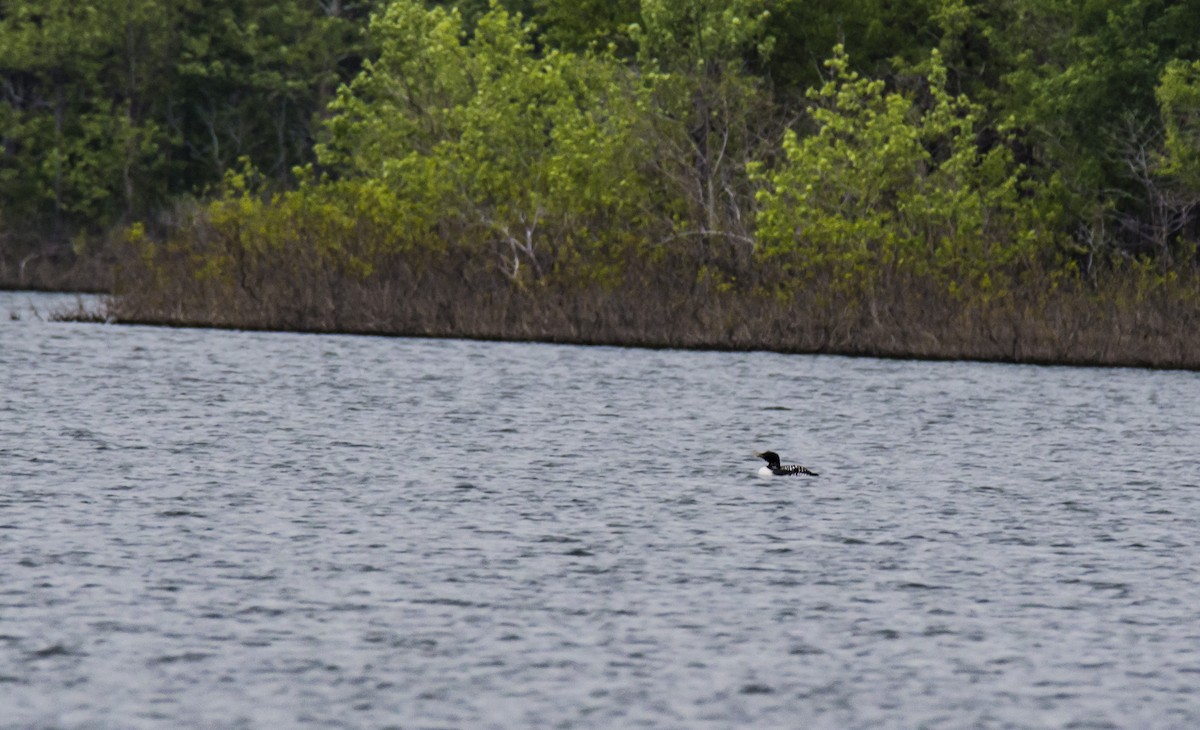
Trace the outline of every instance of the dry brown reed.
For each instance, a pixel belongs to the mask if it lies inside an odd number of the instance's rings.
[[[97,253],[81,256],[76,254],[70,246],[35,247],[30,250],[18,250],[0,247],[0,289],[88,292],[105,292],[112,290],[114,257],[106,253]]]
[[[713,276],[710,262],[679,256],[653,263],[644,256],[629,254],[619,281],[607,283],[566,276],[515,283],[480,250],[454,247],[439,254],[375,255],[369,276],[314,255],[299,261],[293,251],[228,261],[221,275],[198,275],[194,252],[160,253],[150,265],[144,257],[129,256],[119,269],[116,294],[105,315],[120,322],[253,329],[469,338],[631,346],[846,354],[886,357],[1200,369],[1200,289],[1195,275],[1150,289],[1130,273],[1113,272],[1101,282],[1029,273],[1005,296],[953,297],[937,282],[898,275],[886,277],[887,288],[851,295],[815,276],[801,286],[752,271]]]

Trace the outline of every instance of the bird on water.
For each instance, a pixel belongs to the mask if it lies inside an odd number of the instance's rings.
[[[764,459],[768,464],[759,468],[758,475],[764,477],[794,475],[820,476],[817,473],[803,466],[793,464],[785,465],[781,465],[779,455],[772,451],[767,451],[763,452],[756,452],[755,456]]]

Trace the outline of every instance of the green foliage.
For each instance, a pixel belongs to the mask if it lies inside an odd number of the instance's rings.
[[[978,140],[983,110],[964,96],[952,96],[946,89],[946,71],[936,50],[929,56],[928,103],[924,109],[906,95],[886,92],[883,82],[866,78],[853,71],[840,45],[827,63],[833,78],[810,95],[815,104],[810,113],[817,132],[803,139],[789,129],[783,140],[784,160],[770,168],[757,168],[755,177],[765,185],[759,193],[758,232],[762,256],[799,274],[833,273],[833,281],[854,290],[868,290],[893,271],[935,278],[954,292],[987,297],[1018,265],[1032,261],[1040,248],[1052,243],[1055,211],[1044,191],[1022,180],[1023,170],[1003,143],[983,149]]]
[[[768,16],[765,0],[641,0],[642,24],[633,30],[643,62],[651,63],[668,72],[698,73],[713,76],[740,66],[742,60],[753,54],[763,57],[769,56],[774,41],[763,33]]]
[[[764,31],[777,40],[766,67],[779,93],[803,98],[806,88],[820,86],[822,63],[835,44],[843,44],[854,58],[860,72],[880,77],[890,71],[894,58],[913,63],[926,56],[937,34],[931,17],[936,0],[912,0],[898,4],[887,0],[777,0],[771,4],[771,12]]]
[[[634,134],[639,98],[637,86],[624,67],[608,53],[535,52],[530,27],[497,5],[480,17],[469,39],[457,10],[427,9],[410,0],[399,0],[374,19],[370,28],[381,52],[340,95],[332,107],[328,141],[317,149],[322,163],[350,178],[379,181],[396,196],[421,231],[448,224],[467,237],[495,247],[513,278],[545,275],[559,259],[557,253],[567,241],[581,251],[598,244],[639,217],[646,193],[637,168],[643,148]]]
[[[1143,147],[1152,145],[1161,128],[1154,93],[1160,77],[1171,59],[1194,59],[1200,55],[1200,5],[1162,0],[1095,0],[1085,3],[1068,0],[1023,0],[1012,23],[996,26],[993,35],[1015,58],[1013,70],[1005,75],[997,103],[1004,112],[1012,114],[1027,133],[1026,140],[1044,169],[1058,172],[1074,195],[1073,208],[1084,221],[1097,218],[1100,209],[1135,218],[1148,218],[1142,166],[1137,159]]]
[[[363,50],[359,20],[374,2],[344,2],[317,6],[304,0],[285,0],[269,3],[247,3],[242,0],[209,0],[201,4],[195,0],[183,4],[175,20],[179,25],[179,50],[163,110],[177,136],[187,142],[177,151],[179,175],[191,184],[179,188],[196,190],[196,181],[215,182],[243,156],[277,180],[286,180],[293,166],[310,161],[314,121],[332,98],[337,84],[356,69]]]
[[[105,225],[138,209],[155,194],[143,185],[143,179],[163,169],[157,146],[166,138],[161,124],[147,116],[138,80],[154,72],[120,63],[119,53],[144,54],[153,58],[162,48],[147,30],[162,26],[163,13],[156,2],[142,1],[90,0],[86,2],[42,2],[36,8],[25,2],[0,3],[0,71],[6,82],[0,95],[0,135],[5,153],[0,162],[0,203],[10,217],[57,229],[72,224]]]
[[[954,292],[958,302],[1000,302],[1039,271],[1038,287],[1078,279],[1100,287],[1103,270],[1135,280],[1138,293],[1179,286],[1195,263],[1200,214],[1200,5],[1159,0],[913,0],[462,0],[278,0],[0,0],[0,246],[20,237],[77,242],[127,224],[130,245],[170,238],[164,252],[209,282],[255,292],[273,276],[334,284],[373,277],[387,261],[399,268],[436,259],[512,282],[525,293],[569,285],[609,287],[676,266],[686,288],[726,294],[772,288],[779,273],[824,292],[829,312],[884,291]],[[824,67],[818,61],[841,39],[839,51]]]
[[[650,100],[643,129],[654,150],[651,175],[660,194],[657,206],[674,231],[673,236],[660,243],[690,242],[683,247],[701,247],[723,268],[737,267],[745,257],[752,235],[748,212],[752,207],[752,194],[746,174],[747,165],[763,151],[775,113],[765,85],[749,71],[751,65],[768,57],[775,41],[764,32],[769,15],[762,0],[722,2],[715,0],[642,0],[642,22],[632,30]]]
[[[1166,65],[1156,93],[1165,127],[1165,158],[1162,173],[1175,179],[1193,194],[1200,194],[1200,61],[1189,62],[1175,60]]]
[[[286,179],[292,166],[311,159],[312,125],[339,80],[355,67],[362,46],[354,19],[368,3],[347,1],[326,6],[299,0],[252,4],[241,0],[178,0],[0,0],[0,216],[61,239],[76,230],[97,231],[170,206],[172,195],[202,193],[243,155],[280,181]]]
[[[611,47],[621,57],[631,57],[636,47],[629,33],[631,25],[636,24],[640,16],[640,0],[534,0],[535,13],[532,18],[540,30],[540,37],[548,46],[562,50],[580,52],[591,48],[604,49]]]

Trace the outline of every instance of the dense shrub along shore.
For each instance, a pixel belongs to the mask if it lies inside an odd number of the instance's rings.
[[[895,4],[862,0],[852,21],[843,8],[789,0],[659,0],[424,3],[413,0],[334,3],[316,16],[299,1],[255,11],[216,0],[211,7],[114,6],[124,42],[108,47],[102,28],[55,66],[45,47],[51,26],[70,36],[78,6],[0,15],[0,38],[12,41],[0,64],[5,77],[0,259],[29,264],[65,248],[113,278],[109,316],[119,321],[262,328],[1022,361],[1198,367],[1200,298],[1200,61],[1200,6],[1108,0],[1093,8],[1056,0],[1020,0],[1001,6],[942,0]],[[91,81],[116,50],[152,63],[120,84]],[[237,35],[208,12],[252,13]]]
[[[111,252],[101,253],[96,251],[81,255],[66,247],[40,248],[20,252],[0,251],[0,290],[24,290],[99,293],[107,293],[113,291],[115,258]]]
[[[450,246],[437,252],[372,254],[368,265],[360,255],[378,248],[365,231],[362,238],[341,238],[335,251],[321,245],[325,238],[292,219],[297,235],[278,250],[248,247],[210,228],[202,234],[191,228],[184,247],[149,245],[118,267],[121,295],[110,300],[104,317],[119,322],[294,331],[452,337],[587,344],[845,354],[884,357],[1200,369],[1200,300],[1194,295],[1198,282],[1171,278],[1166,285],[1159,273],[1145,268],[1105,272],[1098,281],[1032,268],[1022,273],[1019,284],[1001,293],[948,292],[943,282],[897,270],[884,272],[870,290],[848,290],[836,281],[838,270],[811,271],[801,280],[786,273],[788,267],[736,269],[737,257],[715,262],[704,245],[696,244],[651,261],[637,250],[626,251],[629,262],[607,261],[624,272],[607,280],[563,274],[519,284],[492,262],[504,254],[502,246],[484,256],[475,246]],[[203,242],[204,258],[223,267],[197,274],[197,235]],[[553,269],[567,262],[546,262]],[[261,209],[278,214],[276,205]]]

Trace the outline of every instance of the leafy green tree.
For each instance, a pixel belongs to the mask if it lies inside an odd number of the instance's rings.
[[[907,96],[886,90],[883,82],[866,78],[853,71],[840,45],[828,63],[833,78],[810,95],[814,103],[810,113],[817,132],[803,139],[790,129],[783,140],[783,161],[770,168],[756,168],[755,175],[760,182],[758,228],[762,256],[801,275],[832,271],[834,285],[868,293],[882,278],[899,271],[937,280],[954,292],[987,295],[1003,284],[1000,279],[1018,264],[1032,261],[1053,235],[1055,211],[1048,199],[1022,180],[1023,171],[1003,144],[982,149],[977,138],[984,110],[978,105],[946,91],[947,73],[936,50],[929,59],[928,104],[924,109]]]
[[[1165,127],[1165,164],[1161,172],[1176,179],[1191,191],[1200,194],[1200,61],[1175,60],[1167,64],[1156,93]]]
[[[193,1],[184,5],[178,21],[186,32],[181,35],[176,77],[164,100],[164,115],[181,145],[176,155],[178,180],[171,187],[177,190],[195,190],[198,183],[216,182],[244,156],[273,178],[286,179],[292,167],[310,159],[315,121],[331,98],[336,84],[356,69],[364,49],[357,25],[373,3],[329,2],[316,9],[302,0],[259,3],[246,0],[209,0],[203,3]]]
[[[163,129],[148,112],[150,98],[143,79],[154,78],[164,48],[156,32],[163,27],[165,15],[158,3],[147,0],[48,1],[35,4],[10,0],[0,6],[0,73],[5,81],[0,102],[4,156],[0,162],[0,193],[7,216],[38,227],[64,231],[69,227],[103,225],[141,210],[144,202],[156,196],[145,180],[160,164],[154,153],[164,138]]]
[[[763,0],[642,0],[640,25],[632,31],[646,85],[653,91],[652,126],[647,130],[655,150],[653,175],[666,192],[662,208],[673,220],[676,240],[688,241],[721,267],[744,263],[752,240],[752,222],[743,213],[751,208],[752,193],[746,179],[746,166],[766,143],[774,112],[764,85],[748,71],[750,60],[768,57],[774,41],[763,32],[769,16]]]
[[[631,58],[636,49],[629,32],[631,26],[637,23],[640,18],[640,0],[535,0],[533,20],[539,28],[541,39],[549,46],[557,49],[580,52],[592,48],[605,49],[611,45],[620,58]]]
[[[172,195],[202,193],[243,156],[282,182],[293,166],[311,160],[313,131],[338,82],[356,70],[364,47],[360,23],[374,3],[367,0],[286,0],[268,4],[239,0],[70,0],[0,0],[0,143],[0,214],[29,230],[62,238],[76,231],[100,231],[113,224],[149,215],[168,205]]]
[[[1180,252],[1193,261],[1200,236],[1200,61],[1173,60],[1166,65],[1156,92],[1165,133],[1160,148],[1142,149],[1141,169],[1145,177],[1143,185],[1148,220],[1142,221],[1143,237],[1152,241],[1162,266],[1169,266]]]
[[[1098,0],[1081,4],[1072,0],[1025,0],[1013,23],[996,29],[997,42],[1005,44],[1015,59],[1015,69],[1004,76],[1005,88],[996,100],[1002,109],[1016,117],[1041,169],[1057,173],[1073,193],[1072,210],[1090,239],[1107,239],[1126,248],[1139,249],[1147,233],[1142,223],[1152,217],[1152,200],[1158,196],[1146,187],[1154,181],[1145,164],[1162,131],[1154,90],[1169,61],[1200,57],[1200,5],[1162,0]]]
[[[462,20],[464,30],[468,37],[473,33],[478,21],[494,7],[499,7],[515,15],[520,15],[524,20],[528,21],[536,15],[535,5],[538,0],[430,0],[424,4],[430,8],[441,8],[448,11],[453,10],[457,11]]]
[[[895,58],[914,63],[927,56],[937,37],[931,17],[936,0],[917,0],[896,4],[884,0],[777,0],[771,6],[765,29],[777,41],[765,67],[778,93],[803,99],[806,89],[822,84],[823,62],[835,45],[842,44],[854,58],[858,71],[881,78],[891,71]]]
[[[333,103],[328,141],[317,149],[321,163],[352,179],[380,181],[395,197],[397,214],[407,220],[408,239],[434,240],[431,231],[451,224],[461,240],[483,242],[497,252],[510,276],[519,282],[549,275],[564,251],[585,251],[620,233],[640,218],[647,193],[637,168],[647,151],[634,134],[639,98],[635,81],[608,53],[535,52],[531,27],[497,5],[480,17],[469,39],[458,10],[426,9],[413,0],[397,0],[372,21],[371,32],[381,51]]]

